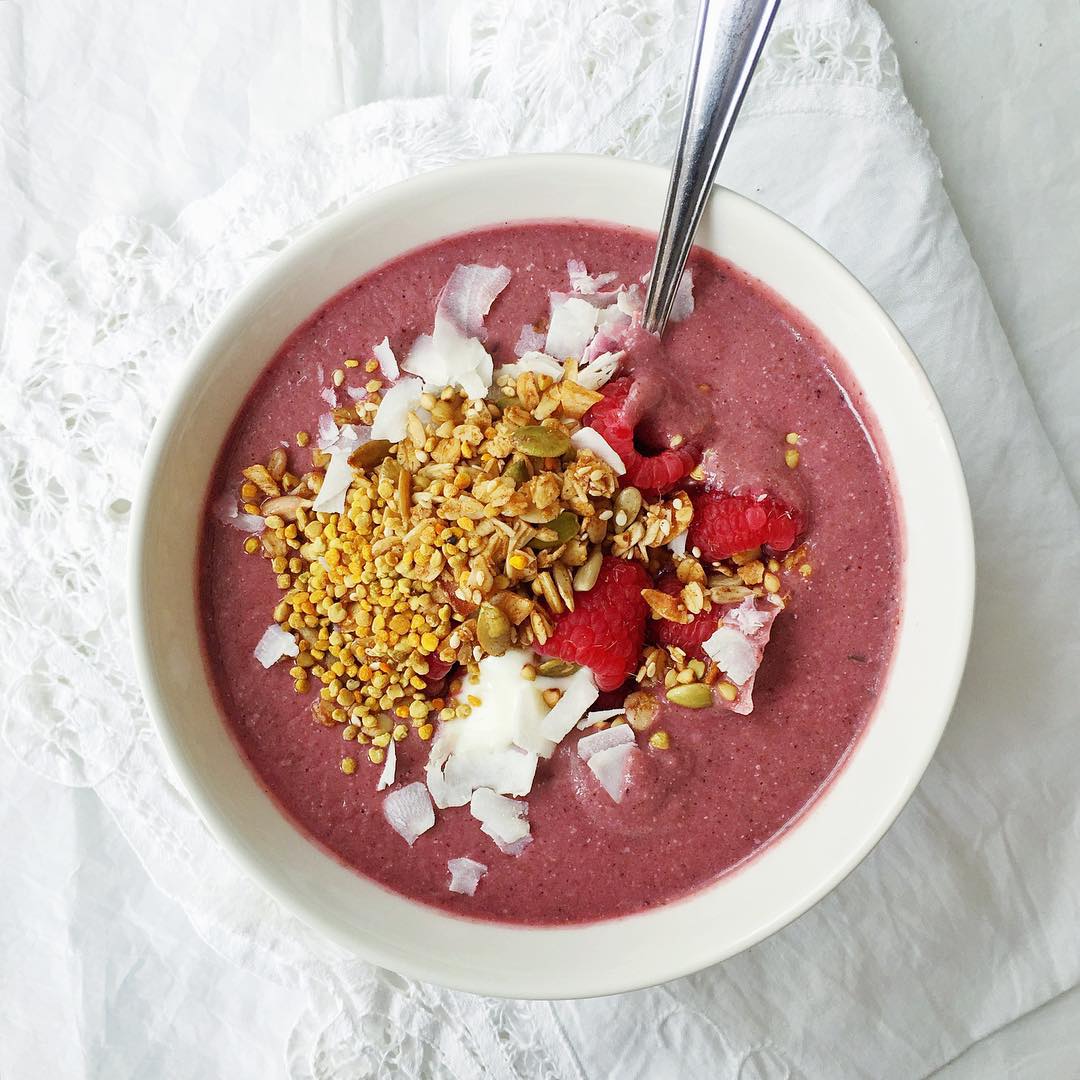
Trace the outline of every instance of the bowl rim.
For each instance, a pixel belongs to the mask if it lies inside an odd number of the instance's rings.
[[[170,718],[149,636],[152,617],[148,609],[150,496],[171,436],[205,370],[229,339],[238,316],[292,267],[316,253],[332,238],[403,199],[436,195],[449,184],[511,178],[520,167],[593,174],[623,183],[635,173],[653,185],[668,174],[661,167],[590,154],[520,154],[462,162],[415,176],[355,199],[311,227],[275,257],[231,297],[199,340],[171,389],[155,423],[142,464],[132,511],[128,566],[128,598],[135,665],[146,706],[174,770],[210,832],[245,872],[288,911],[338,944],[369,961],[418,979],[474,993],[521,998],[581,998],[628,991],[658,984],[711,966],[766,938],[795,919],[834,889],[873,849],[910,799],[937,747],[954,704],[965,668],[974,613],[975,559],[971,511],[959,455],[946,418],[923,368],[896,326],[870,293],[835,257],[790,222],[743,195],[717,186],[710,200],[785,233],[788,241],[809,251],[861,301],[865,314],[871,312],[917,386],[926,414],[940,439],[940,483],[959,499],[952,572],[956,605],[955,646],[948,657],[937,719],[920,733],[920,752],[890,804],[874,808],[877,815],[848,854],[749,933],[717,947],[703,941],[700,957],[655,964],[635,978],[610,978],[597,969],[571,982],[510,975],[500,981],[466,966],[447,972],[436,964],[414,963],[373,935],[362,941],[308,906],[227,822],[207,781],[191,761]],[[561,927],[484,923],[525,934],[561,931]],[[837,773],[851,768],[866,728],[828,782],[830,787]],[[827,792],[825,786],[793,821],[796,826],[819,806]],[[632,915],[597,923],[573,924],[570,929],[606,926],[640,916]],[[714,882],[691,895],[700,895],[717,887]],[[763,847],[784,843],[780,834]],[[904,506],[898,505],[898,517],[905,523]],[[515,220],[539,220],[525,215]]]

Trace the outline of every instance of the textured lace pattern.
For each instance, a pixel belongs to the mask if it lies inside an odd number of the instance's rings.
[[[225,956],[269,978],[306,989],[310,1006],[288,1041],[289,1075],[300,1078],[399,1076],[583,1077],[567,1032],[575,1005],[490,1001],[424,987],[357,963],[314,935],[243,878],[214,844],[175,781],[150,728],[132,671],[125,604],[126,527],[141,457],[170,380],[229,296],[308,225],[364,191],[456,160],[526,150],[591,151],[655,161],[667,159],[676,130],[693,5],[687,0],[597,0],[525,5],[488,0],[462,9],[451,44],[450,97],[369,105],[289,141],[255,162],[212,196],[188,208],[168,231],[131,219],[110,219],[84,232],[70,261],[52,264],[31,257],[14,282],[0,363],[8,392],[0,402],[0,517],[23,542],[20,558],[0,562],[0,649],[21,661],[0,670],[4,739],[24,764],[60,784],[95,787],[158,884],[183,904],[201,935]],[[747,107],[747,117],[796,107],[783,91],[799,91],[798,107],[807,108],[807,85],[854,88],[883,100],[902,97],[895,58],[878,18],[860,2],[792,2],[785,6]],[[767,1047],[732,1044],[704,1014],[697,986],[708,974],[657,991],[657,1046],[700,1042],[726,1075],[767,1078],[791,1075],[781,1058]],[[820,109],[849,106],[821,98]]]

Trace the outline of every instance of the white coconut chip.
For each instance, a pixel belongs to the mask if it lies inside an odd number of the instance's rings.
[[[625,289],[617,295],[614,303],[599,312],[597,322],[598,333],[613,335],[620,335],[629,327],[632,317],[619,307],[619,297],[625,295]]]
[[[346,495],[353,478],[353,471],[348,459],[351,451],[343,448],[332,453],[330,461],[326,469],[322,485],[312,505],[312,513],[333,513],[340,514],[344,512]]]
[[[383,801],[383,813],[391,826],[411,847],[419,836],[435,825],[435,814],[429,794],[423,783],[415,782],[390,792]]]
[[[552,294],[552,307],[544,352],[557,358],[580,357],[594,335],[597,323],[598,309],[587,301],[579,297],[559,298],[559,294]]]
[[[578,730],[584,730],[598,723],[610,720],[618,716],[624,715],[624,709],[615,709],[595,711],[588,712],[577,725]]]
[[[238,516],[238,508],[236,499],[226,492],[215,499],[212,505],[212,512],[216,520],[223,524],[232,524]]]
[[[580,450],[589,450],[612,468],[617,475],[624,475],[626,471],[626,466],[618,454],[597,430],[590,427],[582,427],[571,436],[571,444]]]
[[[483,398],[491,384],[493,366],[491,357],[478,339],[463,336],[454,324],[437,316],[433,335],[421,335],[415,341],[403,366],[405,371],[421,377],[424,391],[436,393],[448,386],[458,386],[472,399]]]
[[[387,380],[396,381],[400,375],[400,369],[395,355],[390,344],[387,336],[382,341],[374,346],[372,351],[374,357],[378,362],[381,373]]]
[[[680,278],[669,316],[669,321],[674,322],[684,321],[693,314],[695,307],[692,270],[686,269]],[[627,304],[636,304],[639,310],[643,305],[643,301],[638,302],[638,296],[628,296]],[[647,288],[651,277],[651,270],[641,277],[642,284]]]
[[[296,657],[299,652],[299,646],[293,635],[275,623],[268,627],[255,647],[254,656],[264,668],[268,669],[279,660],[284,657]]]
[[[481,824],[481,831],[491,838],[502,848],[514,845],[530,834],[530,826],[526,817],[528,810],[527,802],[506,797],[486,788],[475,790],[470,803],[470,812]]]
[[[587,736],[580,739],[577,745],[578,756],[586,763],[596,754],[617,746],[636,744],[635,733],[629,724],[619,724]]]
[[[556,743],[560,742],[575,726],[589,707],[599,697],[599,691],[588,668],[582,667],[567,679],[560,699],[544,718],[540,725],[540,735]]]
[[[693,314],[695,307],[692,271],[686,268],[681,276],[672,305],[668,321],[680,322],[688,318]]]
[[[376,791],[381,791],[391,786],[395,783],[396,773],[396,744],[391,740],[386,749],[386,755],[383,769],[377,782]]]
[[[501,366],[498,370],[499,376],[517,376],[526,372],[547,375],[557,381],[563,377],[564,371],[562,363],[554,358],[540,351],[529,351],[520,356],[519,360],[511,364]]]
[[[628,288],[621,290],[616,299],[616,307],[619,312],[632,319],[642,311],[644,306],[644,298],[640,287],[636,284],[631,284]]]
[[[576,380],[581,386],[591,390],[598,390],[609,382],[618,369],[620,361],[625,354],[624,350],[612,352],[610,351],[599,354],[579,369]]]
[[[249,514],[239,512],[236,501],[230,494],[224,493],[214,502],[212,511],[216,519],[222,524],[229,525],[241,531],[257,535],[262,533],[265,529],[265,520],[259,515]]]
[[[756,672],[759,662],[758,652],[745,635],[733,627],[721,624],[712,635],[703,642],[703,649],[731,681],[741,686],[745,684]]]
[[[753,636],[775,617],[773,613],[763,609],[758,609],[754,596],[747,596],[738,607],[728,611],[724,620],[748,637]]]
[[[317,432],[318,446],[325,451],[337,441],[340,431],[331,414],[326,412],[318,418]]]
[[[484,751],[475,749],[470,752],[458,754],[453,753],[454,733],[451,723],[441,726],[432,747],[425,771],[427,785],[437,806],[441,808],[464,805],[469,802],[476,788],[488,788],[504,795],[526,795],[531,790],[538,761],[537,755],[512,746]]]
[[[685,555],[688,535],[688,531],[684,529],[666,545],[673,555],[681,557]]]
[[[592,295],[598,293],[604,285],[609,284],[617,279],[618,275],[616,271],[605,272],[594,276],[589,274],[583,261],[575,259],[569,259],[566,265],[572,291],[582,295]]]
[[[385,391],[375,416],[371,429],[371,439],[398,442],[405,437],[408,413],[419,409],[420,397],[424,391],[423,382],[417,378],[403,378]]]
[[[451,875],[451,879],[448,887],[449,891],[470,896],[475,894],[480,879],[487,873],[488,866],[470,858],[463,857],[448,860],[447,866]]]
[[[442,318],[453,323],[461,335],[472,338],[484,338],[484,319],[494,301],[510,281],[511,273],[505,266],[492,267],[459,264],[455,268],[439,296],[436,314],[436,327]]]
[[[337,398],[335,390],[330,387],[324,387],[320,392],[320,396],[325,403],[332,408],[337,407]]]
[[[531,324],[524,324],[514,348],[515,355],[521,357],[530,352],[542,352],[546,338],[545,334],[535,330]]]
[[[591,754],[586,764],[614,802],[621,803],[628,786],[628,765],[632,755],[640,752],[634,743],[622,743]]]

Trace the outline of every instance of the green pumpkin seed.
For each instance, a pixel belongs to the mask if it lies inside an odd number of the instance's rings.
[[[555,658],[544,660],[537,666],[537,674],[544,677],[553,678],[567,677],[579,670],[579,665]]]
[[[603,558],[601,549],[597,547],[592,552],[586,561],[577,570],[573,579],[573,589],[577,592],[588,592],[595,586],[601,567]]]
[[[642,508],[642,496],[640,490],[632,486],[621,488],[614,499],[615,523],[619,529],[625,528],[636,519]]]
[[[511,643],[511,629],[509,619],[499,608],[492,604],[485,603],[480,607],[477,617],[477,639],[480,645],[489,655],[500,656],[506,652]]]
[[[570,440],[568,435],[556,429],[540,426],[527,426],[516,429],[513,433],[512,440],[515,448],[531,457],[554,458],[562,456],[569,448]]]
[[[362,469],[371,469],[378,465],[387,457],[392,444],[387,440],[372,440],[360,446],[349,455],[349,463],[353,468]]]
[[[688,683],[686,684],[678,684],[667,690],[666,695],[669,701],[687,708],[698,709],[707,707],[713,703],[711,688],[701,683]]]
[[[503,475],[509,477],[514,481],[515,485],[525,481],[530,478],[530,468],[525,457],[515,456],[509,463],[503,471]]]
[[[545,549],[557,547],[567,542],[577,534],[580,524],[579,518],[572,511],[562,511],[559,515],[544,524],[537,536],[528,545],[534,549]]]

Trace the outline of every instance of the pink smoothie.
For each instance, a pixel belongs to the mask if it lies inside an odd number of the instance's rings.
[[[630,371],[650,389],[652,405],[645,438],[663,446],[674,433],[716,452],[705,459],[711,479],[732,491],[742,485],[768,488],[806,510],[813,576],[794,584],[791,602],[777,620],[754,691],[755,711],[745,718],[720,708],[692,711],[662,703],[659,725],[671,734],[670,750],[644,749],[643,763],[622,804],[614,804],[575,755],[576,731],[540,766],[528,802],[533,842],[519,858],[502,854],[464,807],[438,812],[436,825],[410,848],[385,822],[375,784],[380,770],[357,747],[358,773],[344,776],[338,766],[349,744],[311,718],[310,701],[296,696],[285,663],[264,671],[252,654],[279,596],[268,563],[242,553],[243,535],[207,515],[200,567],[206,655],[225,721],[264,787],[299,828],[355,870],[406,896],[464,915],[524,923],[562,923],[599,919],[652,907],[698,889],[752,856],[807,808],[842,763],[874,710],[893,644],[901,600],[901,555],[896,506],[862,395],[840,360],[810,325],[760,283],[727,263],[696,250],[691,259],[697,310],[689,320],[671,326],[658,349],[629,358]],[[346,357],[366,358],[385,334],[400,357],[418,334],[430,332],[437,295],[457,263],[505,265],[514,275],[485,320],[496,361],[510,363],[521,326],[547,316],[549,291],[567,291],[566,261],[581,258],[592,272],[618,270],[622,282],[636,281],[650,267],[653,238],[634,231],[576,222],[545,222],[488,229],[448,239],[398,258],[349,286],[294,333],[268,365],[240,411],[221,453],[208,498],[237,489],[240,470],[301,430],[314,432],[327,404],[320,394]],[[473,897],[449,893],[447,861],[465,855],[490,867]],[[398,782],[422,779],[428,746],[413,735],[398,746]],[[801,465],[792,471],[783,462],[784,433],[801,433]],[[361,369],[348,372],[356,386],[368,377]]]

